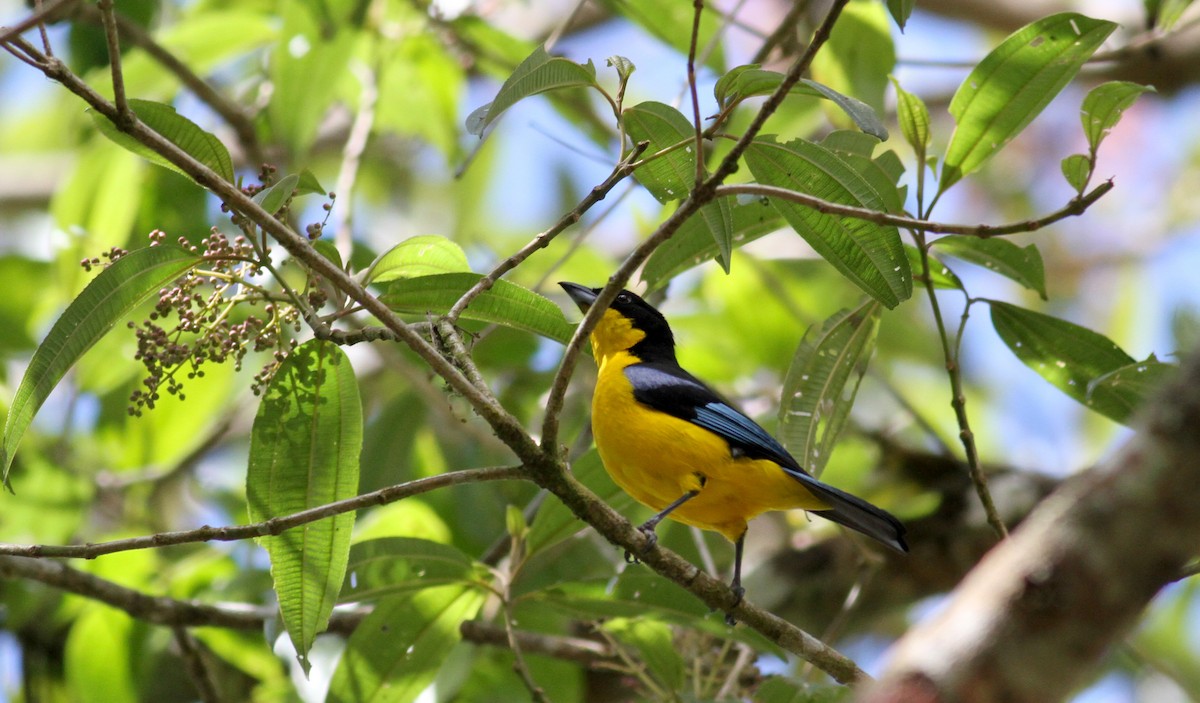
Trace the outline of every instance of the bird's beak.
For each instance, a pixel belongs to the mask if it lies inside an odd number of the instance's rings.
[[[598,295],[599,289],[594,289],[572,282],[559,282],[560,285],[583,312],[587,312]]]

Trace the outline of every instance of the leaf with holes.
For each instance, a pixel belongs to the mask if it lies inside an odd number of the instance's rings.
[[[1119,121],[1125,110],[1129,108],[1141,94],[1154,91],[1154,87],[1123,81],[1112,81],[1100,85],[1092,89],[1085,98],[1080,109],[1081,122],[1093,157],[1100,144]]]
[[[795,354],[783,385],[780,409],[780,435],[784,443],[810,473],[819,476],[828,460],[838,436],[849,416],[857,390],[873,352],[881,318],[879,303],[871,300],[852,310],[841,310],[819,326],[814,325],[806,332]]]
[[[1111,22],[1092,19],[1076,13],[1060,13],[1041,19],[1013,33],[975,67],[954,95],[949,108],[957,124],[944,157],[939,186],[940,193],[977,169],[1029,124],[1070,81],[1084,63],[1118,25]]]
[[[696,172],[696,157],[694,143],[695,133],[693,125],[678,110],[665,104],[651,101],[641,103],[624,111],[623,119],[625,127],[633,142],[648,141],[649,147],[643,152],[645,163],[634,172],[635,177],[661,203],[682,199],[690,192],[695,182]],[[673,146],[677,147],[669,153],[653,156],[658,152]]]
[[[1140,406],[1173,374],[1178,371],[1178,365],[1160,362],[1152,356],[1148,360],[1120,367],[1094,379],[1088,384],[1087,395],[1090,399],[1098,394],[1111,399],[1114,406],[1123,405],[1125,409],[1125,419],[1121,422],[1126,422],[1136,409]]]
[[[998,301],[989,301],[992,324],[1003,341],[1022,362],[1069,396],[1093,410],[1118,422],[1126,422],[1129,415],[1129,402],[1120,392],[1107,385],[1092,387],[1092,383],[1105,375],[1135,363],[1134,359],[1103,335],[1061,319]]]
[[[255,523],[356,496],[359,482],[359,458],[363,433],[362,411],[357,382],[347,356],[335,343],[312,339],[292,351],[277,370],[263,396],[251,433],[246,491],[250,520]],[[350,512],[312,522],[262,540],[270,556],[271,572],[284,624],[306,671],[309,665],[307,655],[317,635],[326,628],[345,575],[355,514]]]
[[[950,256],[982,266],[1037,292],[1043,300],[1047,299],[1043,261],[1036,245],[1032,244],[1022,247],[1004,238],[980,238],[963,235],[945,237],[935,241],[933,247]]]

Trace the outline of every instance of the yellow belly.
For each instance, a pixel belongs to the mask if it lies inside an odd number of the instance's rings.
[[[671,513],[671,518],[689,525],[719,532],[734,542],[745,532],[747,521],[766,511],[800,508],[819,509],[828,507],[771,461],[732,457],[727,441],[715,434],[691,423],[651,409],[631,399],[632,389],[621,369],[626,364],[610,357],[602,364],[593,401],[593,432],[600,457],[614,481],[636,500],[657,512],[693,489],[700,493]]]

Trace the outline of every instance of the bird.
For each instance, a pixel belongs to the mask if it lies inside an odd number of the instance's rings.
[[[740,579],[748,521],[767,511],[802,509],[865,534],[900,553],[908,552],[903,524],[888,512],[813,477],[773,436],[677,362],[674,336],[664,315],[637,295],[622,289],[604,313],[589,337],[599,371],[592,399],[592,430],[595,445],[607,472],[621,489],[656,513],[638,528],[646,536],[645,551],[657,544],[656,526],[666,518],[723,535],[735,546],[731,588],[739,605],[745,592]],[[566,281],[558,283],[585,315],[602,290]],[[637,561],[627,551],[626,560]]]

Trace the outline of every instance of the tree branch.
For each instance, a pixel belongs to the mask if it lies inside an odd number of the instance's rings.
[[[1082,683],[1115,641],[1127,633],[1155,593],[1178,576],[1197,552],[1200,529],[1200,506],[1195,499],[1195,486],[1200,484],[1200,433],[1200,353],[1199,349],[1186,360],[1180,373],[1145,404],[1134,420],[1135,436],[1098,467],[1069,479],[966,577],[937,616],[910,631],[895,647],[885,678],[858,700],[870,702],[905,700],[931,701],[1002,700],[1018,703],[1060,700]]]
[[[392,486],[365,494],[264,521],[239,526],[215,527],[204,526],[193,530],[177,531],[111,541],[78,545],[21,545],[0,543],[0,554],[28,558],[49,557],[93,559],[99,556],[118,552],[211,541],[235,541],[278,534],[298,526],[336,515],[378,505],[383,505],[440,488],[464,483],[525,478],[523,466],[510,466],[453,471]]]
[[[836,203],[824,200],[808,194],[775,186],[756,184],[717,185],[714,195],[721,197],[747,195],[781,199],[796,203],[825,214],[838,215],[885,225],[891,225],[916,231],[940,234],[960,234],[984,238],[1036,231],[1069,217],[1080,215],[1115,186],[1109,179],[1084,195],[1074,197],[1063,208],[1040,218],[1001,225],[971,225],[943,223],[891,214],[886,212]]]

